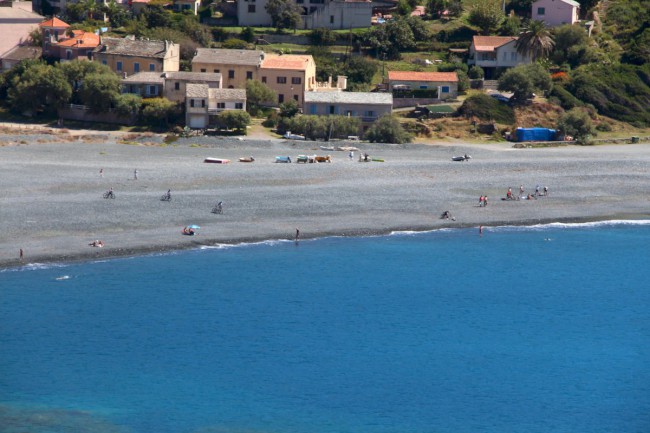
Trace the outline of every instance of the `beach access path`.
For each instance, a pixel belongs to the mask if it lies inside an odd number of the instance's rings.
[[[99,134],[88,137],[40,134],[22,135],[0,134],[0,262],[2,267],[38,262],[104,258],[221,244],[292,238],[299,227],[301,240],[327,235],[358,236],[405,230],[427,230],[444,227],[473,227],[515,224],[645,218],[650,215],[650,145],[646,144],[513,149],[510,142],[485,145],[391,145],[354,142],[350,144],[386,162],[361,163],[344,152],[319,150],[322,143],[206,137],[193,137],[165,145],[160,137],[144,137],[121,144],[117,135]],[[537,185],[549,187],[550,195],[536,200],[502,201],[509,186],[516,192],[521,184],[532,194]],[[307,164],[275,164],[275,156],[322,155],[330,153],[333,163]],[[201,227],[196,236],[183,236],[181,230],[191,223]],[[231,159],[231,164],[205,164],[206,157]],[[473,157],[469,162],[452,162],[451,157],[468,153]],[[217,201],[224,201],[223,215],[210,212]],[[480,195],[489,196],[488,207],[477,207]],[[116,199],[102,199],[102,194],[113,187]],[[239,163],[238,158],[253,155],[254,163]],[[173,199],[168,202],[159,200],[169,188]],[[88,246],[94,240],[104,241],[103,249]],[[447,210],[455,220],[439,218]],[[19,260],[19,250],[24,250],[24,261]]]

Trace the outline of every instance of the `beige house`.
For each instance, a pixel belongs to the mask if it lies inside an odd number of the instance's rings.
[[[140,72],[156,72],[179,71],[180,61],[180,46],[170,41],[137,40],[133,37],[121,38],[114,38],[102,37],[99,46],[94,50],[93,55],[94,60],[106,65],[115,72],[126,76]]]
[[[316,80],[316,68],[314,58],[310,55],[285,55],[265,54],[260,70],[260,81],[276,92],[280,104],[290,99],[296,100],[299,107],[303,107],[305,92],[315,89],[317,85]]]
[[[492,79],[495,75],[497,69],[514,67],[523,64],[528,64],[532,62],[530,54],[523,55],[518,52],[516,47],[517,37],[511,36],[474,36],[469,49],[469,54],[468,65],[477,65],[483,68],[486,79]]]
[[[192,128],[205,128],[213,124],[216,116],[221,112],[227,110],[246,110],[246,91],[243,89],[221,89],[211,88],[206,84],[187,84],[186,89],[186,125]]]
[[[436,90],[438,99],[446,99],[455,98],[458,94],[458,76],[456,72],[422,72],[400,71],[388,71],[388,83],[390,92],[401,90]]]
[[[573,0],[538,0],[532,3],[532,19],[542,21],[548,26],[558,26],[566,24],[570,24],[572,25],[579,21],[579,17],[580,3]]]
[[[175,102],[184,102],[186,97],[186,89],[188,84],[205,84],[210,88],[218,89],[222,87],[222,75],[217,73],[200,73],[179,71],[181,72],[141,72],[122,79],[122,93],[128,93],[137,94],[143,97],[158,97],[163,96],[168,99]]]
[[[247,79],[255,80],[259,79],[259,70],[265,55],[263,51],[255,50],[240,50],[199,48],[196,53],[192,61],[192,72],[219,73],[223,76],[222,88],[245,88]]]
[[[13,52],[13,57],[16,57],[17,51],[13,51],[18,47],[28,45],[30,41],[30,34],[33,30],[38,29],[39,23],[43,21],[44,17],[32,11],[32,3],[25,1],[0,2],[0,61],[6,69],[5,58],[10,64],[13,59],[8,59],[6,56]]]
[[[319,91],[305,92],[304,110],[304,114],[315,115],[340,115],[360,118],[363,133],[380,117],[392,113],[393,97],[391,93],[330,91],[323,92]]]

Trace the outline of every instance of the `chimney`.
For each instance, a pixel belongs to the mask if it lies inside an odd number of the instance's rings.
[[[123,72],[123,77],[124,79],[127,78],[127,73],[125,72]]]
[[[331,88],[332,86],[332,76],[329,76],[328,79],[328,87]]]
[[[340,76],[337,76],[337,89],[342,90],[346,90],[347,88],[347,77],[342,75],[338,75]]]

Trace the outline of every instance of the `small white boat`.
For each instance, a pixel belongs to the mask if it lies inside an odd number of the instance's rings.
[[[332,146],[319,146],[321,150],[328,151],[333,151],[336,149]]]
[[[218,158],[213,158],[209,157],[204,159],[204,163],[226,164],[230,163],[230,160],[226,159]]]

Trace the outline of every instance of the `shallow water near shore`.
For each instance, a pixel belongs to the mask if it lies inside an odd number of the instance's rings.
[[[353,433],[423,432],[650,432],[650,221],[486,228],[481,237],[476,228],[362,238],[334,238],[225,247],[70,265],[35,265],[0,271],[0,432],[202,432]]]

